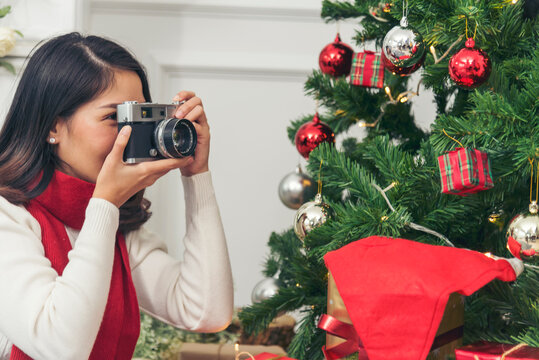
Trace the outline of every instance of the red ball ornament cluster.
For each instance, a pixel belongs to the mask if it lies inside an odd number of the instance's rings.
[[[304,124],[299,128],[295,136],[295,142],[297,150],[304,158],[308,159],[310,152],[316,148],[321,142],[335,143],[335,135],[330,127],[319,119],[318,112],[314,116],[312,121]]]
[[[488,80],[491,70],[491,62],[487,54],[481,49],[474,48],[475,44],[474,40],[472,38],[468,38],[463,49],[459,50],[449,61],[449,73],[452,80],[461,87],[467,89],[472,89],[479,86]]]
[[[319,56],[319,65],[322,72],[335,77],[346,76],[350,73],[354,51],[350,46],[342,42],[339,34],[338,33],[334,41],[335,42],[329,44],[322,49]]]

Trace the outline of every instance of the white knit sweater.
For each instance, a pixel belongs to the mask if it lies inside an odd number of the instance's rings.
[[[93,198],[88,205],[84,224],[80,232],[66,227],[73,249],[68,255],[70,261],[59,277],[45,256],[41,240],[40,225],[23,206],[15,206],[0,196],[0,306],[0,360],[9,359],[12,342],[35,360],[87,359],[92,349],[106,305],[112,270],[115,237],[119,220],[119,209],[106,200]],[[166,246],[153,234],[143,228],[126,235],[126,243],[135,287],[140,309],[172,325],[190,330],[208,332],[222,330],[231,320],[233,309],[232,277],[225,237],[211,179],[211,174],[207,172],[190,177],[182,177],[186,206],[186,233],[184,239],[185,249],[182,262],[167,254]]]

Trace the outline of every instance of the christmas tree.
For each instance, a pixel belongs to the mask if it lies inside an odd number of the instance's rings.
[[[507,228],[515,214],[527,214],[530,202],[537,199],[539,148],[539,23],[536,16],[537,4],[520,0],[473,1],[469,0],[414,0],[386,3],[364,0],[352,2],[323,0],[322,17],[328,23],[357,17],[356,48],[361,49],[364,43],[382,53],[382,61],[386,64],[383,87],[354,86],[346,75],[315,70],[305,83],[305,92],[321,104],[320,119],[338,135],[359,124],[366,127],[368,135],[360,141],[354,137],[344,140],[339,148],[325,141],[308,154],[307,171],[313,179],[320,179],[323,200],[332,210],[332,216],[300,240],[293,229],[271,235],[268,245],[270,252],[265,264],[264,276],[278,278],[279,290],[275,295],[244,309],[239,315],[247,331],[255,332],[265,328],[278,313],[299,310],[303,317],[288,351],[289,356],[300,359],[323,359],[321,348],[325,343],[325,332],[317,328],[318,318],[327,311],[328,272],[323,257],[329,252],[372,235],[403,238],[423,243],[469,249],[509,258]],[[525,270],[514,283],[492,282],[466,299],[464,343],[470,343],[480,339],[513,344],[522,342],[539,348],[539,272],[532,247],[527,254]],[[480,151],[488,156],[493,184],[463,196],[442,192],[439,156],[460,147]],[[426,88],[433,92],[437,115],[429,132],[425,133],[416,127],[408,100]],[[393,48],[386,38],[395,27],[410,29],[417,44],[399,59],[399,49]],[[465,61],[483,61],[481,73],[469,74],[458,65],[459,57],[468,56]],[[300,126],[311,121],[313,114],[291,122],[287,131],[293,145]],[[419,72],[421,79],[419,85],[412,85],[406,73]],[[463,49],[473,52],[472,56],[458,52]],[[409,24],[400,22],[404,16]]]

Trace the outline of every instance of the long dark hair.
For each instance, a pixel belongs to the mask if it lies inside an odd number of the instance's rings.
[[[112,83],[115,70],[126,70],[136,72],[142,83],[143,94],[146,101],[151,101],[148,83],[144,68],[129,51],[112,41],[98,36],[85,36],[75,32],[50,39],[38,45],[31,54],[21,78],[0,134],[0,195],[15,205],[24,204],[41,193],[49,183],[53,172],[61,162],[54,150],[53,146],[46,141],[50,131],[58,119],[69,119],[80,106],[90,101],[105,91]],[[143,190],[135,195],[120,208],[120,230],[127,231],[136,229],[150,217],[149,201],[143,198]],[[37,186],[33,186],[35,181],[42,173],[41,180]]]

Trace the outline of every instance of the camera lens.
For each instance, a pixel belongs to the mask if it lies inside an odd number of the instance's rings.
[[[197,144],[197,136],[195,127],[188,119],[181,119],[171,118],[160,122],[155,130],[155,141],[159,152],[163,157],[170,158],[179,158],[193,155]]]

